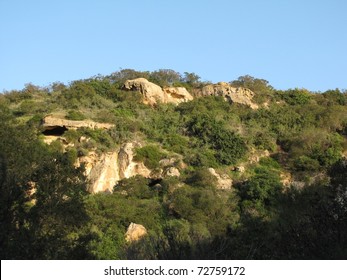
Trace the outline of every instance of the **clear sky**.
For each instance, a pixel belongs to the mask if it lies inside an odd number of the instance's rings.
[[[87,78],[97,74],[107,75],[120,69],[130,68],[140,70],[172,69],[179,72],[194,72],[204,80],[215,82],[222,81],[230,81],[247,74],[268,80],[276,89],[305,88],[315,91],[323,91],[336,88],[347,89],[347,0],[162,0],[0,0],[0,90],[22,89],[27,82],[44,87],[57,80],[66,83],[78,79]]]

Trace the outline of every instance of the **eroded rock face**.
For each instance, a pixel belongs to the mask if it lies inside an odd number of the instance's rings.
[[[125,178],[129,178],[138,175],[140,175],[147,178],[150,177],[151,171],[151,170],[146,167],[143,163],[144,162],[136,162],[133,160],[134,156],[134,149],[141,146],[137,143],[131,142],[123,145],[122,146],[119,151],[118,156],[119,172],[121,179]]]
[[[258,109],[258,105],[252,102],[252,97],[253,99],[254,93],[250,90],[245,88],[239,87],[233,87],[229,84],[224,82],[220,82],[220,83],[208,85],[204,86],[201,91],[201,96],[209,96],[213,95],[216,96],[220,96],[231,103],[237,103],[246,105],[252,108],[253,109]]]
[[[169,167],[164,171],[163,175],[165,176],[174,177],[179,177],[180,175],[180,174],[179,170],[175,167]]]
[[[86,174],[89,179],[90,183],[89,189],[91,193],[106,192],[112,193],[113,189],[116,184],[121,178],[120,178],[118,162],[118,152],[114,152],[110,153],[103,154],[97,161],[95,157],[85,157],[86,163]]]
[[[146,235],[147,235],[147,231],[146,229],[143,225],[139,224],[131,223],[129,226],[125,235],[125,240],[130,243],[136,241],[140,240],[142,238]]]
[[[167,103],[167,101],[165,97],[164,92],[161,87],[155,84],[148,81],[147,79],[143,78],[140,78],[132,80],[127,80],[124,85],[123,88],[127,90],[136,91],[140,92],[142,94],[144,103],[150,105],[154,105],[158,103],[159,102],[163,103]]]
[[[80,157],[76,163],[76,168],[82,164],[85,166],[85,174],[89,180],[89,190],[91,193],[106,192],[112,192],[114,187],[120,179],[129,178],[138,175],[148,178],[152,176],[152,171],[145,166],[142,162],[136,162],[133,160],[134,154],[134,148],[138,146],[138,143],[126,143],[119,148],[121,149],[112,152],[99,155],[95,152],[91,152],[86,156]]]
[[[87,120],[83,121],[76,121],[57,118],[50,116],[46,116],[42,121],[42,127],[47,131],[61,127],[61,128],[70,129],[86,128],[97,129],[109,129],[113,127],[115,125],[106,123],[100,123],[92,121]]]
[[[167,102],[169,103],[173,103],[177,104],[193,100],[193,96],[188,92],[186,88],[182,87],[166,87],[165,89],[164,87],[164,92],[167,96]]]
[[[158,103],[172,103],[177,104],[188,101],[193,99],[192,95],[183,87],[167,87],[163,89],[159,86],[151,82],[144,78],[140,78],[132,80],[127,80],[123,87],[126,90],[137,91],[141,93],[143,97],[143,104],[154,105]]]
[[[231,189],[232,185],[232,179],[226,174],[219,175],[215,170],[214,168],[209,168],[208,170],[212,175],[216,177],[217,181],[217,189],[219,189],[226,190]]]

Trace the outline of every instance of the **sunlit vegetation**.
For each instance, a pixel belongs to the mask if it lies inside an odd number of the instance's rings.
[[[181,73],[168,69],[146,72],[125,69],[106,76],[97,76],[84,80],[74,81],[67,85],[57,82],[45,88],[29,84],[23,89],[0,94],[0,253],[1,259],[347,259],[347,140],[347,93],[338,89],[317,93],[304,89],[275,90],[266,80],[244,75],[229,84],[249,88],[255,93],[254,101],[261,107],[257,110],[238,104],[230,104],[219,97],[202,97],[178,105],[162,104],[152,107],[142,104],[140,93],[123,91],[122,85],[126,80],[142,77],[161,86],[185,86],[192,94],[206,84],[196,73]],[[122,180],[115,186],[112,194],[88,194],[83,167],[75,168],[76,157],[87,155],[89,151],[108,152],[125,143],[136,139],[145,144],[136,149],[134,160],[143,162],[146,167],[154,170],[160,168],[159,161],[172,156],[182,159],[185,165],[180,176],[153,180],[138,176]],[[61,136],[74,146],[66,149],[58,140],[49,145],[44,144],[40,126],[42,118],[49,114],[76,121],[89,120],[114,124],[111,130],[86,129],[68,130]],[[125,241],[124,234],[131,221],[143,225],[148,231],[147,237],[130,244]],[[208,172],[211,167],[231,177],[234,185],[231,190],[218,190],[216,178]],[[262,159],[252,160],[260,154],[267,154]],[[245,166],[245,172],[237,171],[240,166]],[[81,136],[87,137],[88,141],[80,141]]]

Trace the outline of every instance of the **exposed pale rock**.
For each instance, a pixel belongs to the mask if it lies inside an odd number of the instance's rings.
[[[287,187],[290,186],[293,180],[291,174],[287,172],[283,172],[280,174],[281,182],[282,184]]]
[[[141,146],[137,143],[133,142],[130,142],[123,145],[122,146],[119,151],[118,155],[119,169],[119,173],[121,178],[129,178],[138,175],[140,175],[144,177],[149,177],[151,173],[151,170],[146,167],[142,162],[136,162],[133,160],[134,154],[134,148],[139,147]]]
[[[270,152],[267,150],[261,151],[253,150],[251,153],[250,158],[249,156],[249,161],[251,164],[256,163],[258,163],[259,162],[261,158],[265,157],[269,157],[270,156]]]
[[[36,182],[32,181],[28,181],[30,182],[27,182],[27,186],[26,193],[27,198],[29,198],[31,203],[34,205],[36,204],[36,200],[35,196],[34,196],[37,190]]]
[[[176,161],[176,158],[167,158],[160,160],[159,163],[160,166],[165,167],[174,165]]]
[[[140,240],[142,238],[146,235],[147,235],[147,231],[146,229],[143,225],[139,224],[131,223],[129,226],[125,235],[125,240],[130,243],[136,241]]]
[[[86,168],[86,173],[90,181],[90,186],[89,188],[91,193],[106,192],[112,192],[115,185],[121,179],[119,174],[118,163],[118,152],[114,152],[112,153],[108,153],[101,155],[100,159],[95,163],[95,158],[89,158],[89,161],[85,162],[90,165]]]
[[[171,167],[167,168],[164,172],[164,176],[175,177],[179,177],[180,175],[180,174],[179,170],[175,167]]]
[[[215,170],[214,168],[208,168],[208,170],[212,175],[216,177],[217,181],[217,189],[221,189],[225,190],[227,189],[231,189],[232,185],[232,179],[226,174],[219,175]]]
[[[143,103],[150,105],[154,105],[158,103],[172,103],[177,104],[188,101],[193,100],[192,95],[183,87],[167,87],[163,89],[159,86],[151,82],[144,78],[139,78],[132,80],[127,80],[123,87],[126,90],[136,91],[140,92],[143,97]]]
[[[87,120],[83,121],[77,121],[69,120],[58,118],[53,117],[49,115],[45,117],[42,121],[42,127],[46,130],[55,129],[53,128],[60,127],[64,127],[67,129],[89,128],[94,129],[109,129],[113,127],[115,125],[106,123],[100,123],[92,121]]]
[[[167,102],[169,103],[173,103],[178,104],[182,102],[185,102],[193,100],[193,96],[188,92],[186,88],[182,87],[166,87],[165,89],[164,87],[164,92],[167,96]]]
[[[236,166],[234,170],[238,172],[243,173],[245,172],[245,166],[241,165],[240,166]]]
[[[79,157],[75,165],[77,168],[83,164],[85,168],[85,174],[89,181],[89,190],[91,193],[106,192],[112,192],[114,187],[120,179],[129,178],[138,175],[148,178],[152,176],[152,171],[145,166],[142,162],[135,162],[133,159],[134,154],[133,150],[139,143],[126,143],[119,148],[121,149],[112,152],[99,155],[95,152],[90,152],[87,156]]]
[[[252,97],[253,99],[254,93],[250,90],[245,88],[239,87],[233,87],[229,84],[224,82],[220,82],[220,83],[208,85],[204,86],[201,91],[201,95],[204,96],[211,96],[211,95],[224,97],[223,98],[227,101],[228,101],[232,103],[238,103],[246,105],[252,108],[253,109],[258,109],[258,105],[252,102]]]
[[[140,92],[142,94],[144,103],[150,105],[154,105],[158,102],[166,103],[167,99],[165,94],[161,87],[155,84],[148,81],[147,79],[143,78],[136,78],[138,79],[131,80],[127,80],[124,85],[123,88],[127,90],[136,91]]]
[[[82,143],[83,142],[89,142],[90,140],[90,138],[85,136],[81,136],[78,140],[78,142]]]

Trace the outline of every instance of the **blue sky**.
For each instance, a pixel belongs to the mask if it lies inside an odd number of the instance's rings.
[[[336,88],[347,89],[347,1],[343,0],[246,0],[240,1],[226,0],[106,0],[0,0],[0,90],[22,89],[27,82],[44,87],[57,80],[66,83],[78,79],[87,78],[97,74],[109,74],[123,68],[132,68],[138,70],[172,69],[181,72],[195,72],[204,80],[215,82],[222,81],[230,81],[246,74],[265,79],[277,89],[304,88],[315,91],[323,91]]]

